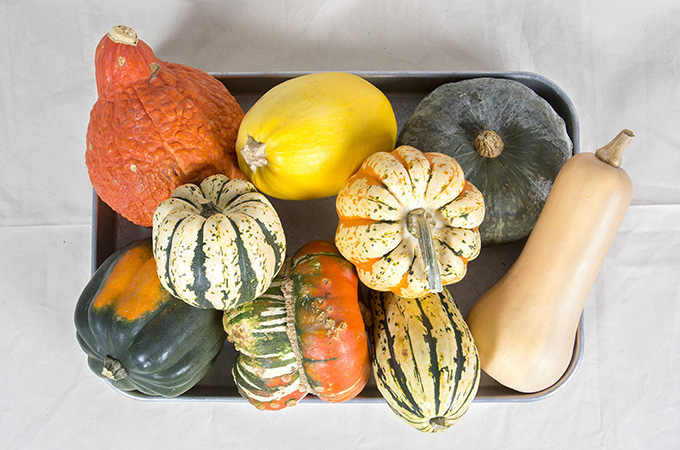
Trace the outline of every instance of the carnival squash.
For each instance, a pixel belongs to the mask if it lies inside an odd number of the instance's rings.
[[[529,88],[514,80],[495,78],[473,78],[445,84],[433,91],[420,102],[415,111],[403,127],[398,138],[398,145],[411,145],[425,152],[440,152],[454,157],[462,167],[467,179],[482,192],[486,204],[485,218],[480,228],[482,245],[511,242],[526,237],[532,229],[559,170],[571,155],[573,146],[563,120],[546,101]]]
[[[243,178],[237,163],[234,146],[243,111],[235,99],[219,81],[201,70],[175,63],[159,60],[148,45],[138,38],[135,31],[126,26],[115,26],[98,44],[95,56],[95,70],[98,98],[90,113],[85,158],[91,183],[100,198],[114,210],[133,223],[147,227],[151,227],[153,213],[159,203],[169,197],[175,188],[186,183],[198,183],[209,175],[221,173],[233,178]]]
[[[150,238],[134,242],[112,254],[97,270],[84,289],[76,305],[74,316],[78,343],[87,355],[90,369],[117,389],[124,391],[136,390],[144,394],[155,396],[174,397],[190,389],[203,377],[219,354],[226,339],[219,311],[194,308],[174,297],[159,283]]]
[[[364,387],[370,374],[370,360],[367,334],[362,314],[359,284],[354,267],[342,257],[332,243],[324,240],[309,242],[299,249],[286,267],[285,273],[275,279],[266,293],[253,301],[224,312],[224,327],[239,353],[233,368],[233,375],[241,395],[260,409],[277,410],[294,405],[309,393],[331,403],[343,402],[355,397]]]
[[[264,292],[280,269],[286,252],[286,240],[278,214],[265,196],[256,190],[249,181],[241,179],[229,180],[225,175],[214,175],[205,179],[200,185],[184,184],[173,191],[172,197],[162,202],[155,211],[152,234],[154,242],[154,253],[161,282],[173,295],[196,307],[203,308],[227,309],[252,300]]]
[[[461,280],[466,273],[468,261],[477,257],[480,251],[479,226],[484,216],[484,200],[480,192],[464,178],[463,171],[454,158],[442,154],[421,152],[411,146],[402,146],[391,152],[382,152],[371,155],[341,189],[335,202],[339,220],[334,241],[342,255],[355,265],[360,279],[369,288],[379,291],[391,291],[403,297],[418,297],[430,292],[440,292],[444,286]]]
[[[633,136],[632,132],[624,130],[610,143],[595,153],[585,152],[572,157],[564,166],[557,177],[537,222],[518,258],[501,280],[475,302],[467,316],[467,321],[479,350],[482,368],[501,384],[521,392],[536,392],[552,386],[564,373],[572,357],[576,332],[585,302],[594,281],[631,201],[632,185],[630,178],[620,166],[621,153]]]
[[[458,421],[467,411],[478,390],[481,372],[478,355],[473,338],[448,289],[444,289],[441,293],[431,293],[419,298],[404,298],[391,293],[370,291],[369,301],[372,317],[373,374],[378,389],[394,413],[410,425],[423,432],[437,432],[445,430]]]
[[[308,200],[335,195],[347,179],[359,166],[366,157],[375,152],[393,150],[397,134],[397,122],[390,102],[380,90],[359,76],[341,72],[323,72],[298,76],[280,83],[264,94],[249,110],[240,125],[236,147],[240,167],[249,180],[262,192],[275,198],[291,200]]]

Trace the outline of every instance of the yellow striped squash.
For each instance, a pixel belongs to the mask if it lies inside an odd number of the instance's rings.
[[[446,429],[458,421],[467,411],[478,390],[480,378],[480,364],[477,350],[471,334],[449,291],[445,288],[441,293],[431,293],[419,298],[404,298],[390,292],[370,291],[370,303],[373,322],[372,343],[374,354],[372,365],[377,387],[392,410],[408,424],[423,432],[438,432]]]
[[[252,300],[264,292],[281,268],[286,250],[286,242],[279,216],[267,198],[248,181],[240,179],[229,180],[225,175],[214,175],[205,179],[200,185],[186,184],[176,188],[171,197],[161,203],[154,213],[153,224],[154,255],[161,284],[175,296],[196,307],[224,310]]]

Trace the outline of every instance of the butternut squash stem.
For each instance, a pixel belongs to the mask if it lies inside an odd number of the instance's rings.
[[[596,156],[604,162],[614,167],[620,167],[622,163],[622,153],[635,136],[632,130],[624,129],[610,142],[596,151]]]
[[[428,284],[430,291],[437,293],[443,290],[439,265],[434,245],[434,240],[432,236],[432,217],[422,208],[418,208],[409,212],[407,216],[407,230],[418,239],[419,246],[424,262]]]

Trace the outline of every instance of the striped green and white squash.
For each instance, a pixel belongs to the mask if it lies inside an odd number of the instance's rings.
[[[225,331],[239,353],[232,370],[233,377],[241,395],[257,408],[265,410],[277,410],[294,405],[307,394],[312,394],[329,403],[340,403],[355,397],[367,383],[371,370],[368,336],[362,312],[358,277],[352,264],[345,260],[330,241],[319,240],[306,243],[293,256],[265,293],[253,301],[224,312],[223,323]]]
[[[373,324],[372,342],[374,354],[372,365],[377,387],[392,410],[408,424],[423,432],[438,432],[446,429],[458,421],[467,411],[478,390],[480,375],[480,364],[477,350],[470,331],[447,288],[440,293],[432,293],[419,298],[400,297],[390,292],[370,291],[370,301]]]
[[[254,299],[265,291],[282,266],[286,250],[286,242],[283,228],[278,215],[271,203],[250,182],[240,179],[229,180],[225,175],[214,175],[205,179],[200,185],[186,184],[176,188],[171,197],[160,204],[154,213],[153,224],[153,236],[154,254],[161,283],[175,296],[196,307],[202,308],[227,309]]]
[[[223,318],[223,324],[229,340],[234,344],[238,353],[232,369],[232,374],[240,394],[260,410],[277,410],[294,405],[308,393],[300,378],[296,356],[288,336],[287,326],[287,313],[285,299],[281,291],[282,277],[276,277],[266,292],[254,301],[244,304],[225,312]]]

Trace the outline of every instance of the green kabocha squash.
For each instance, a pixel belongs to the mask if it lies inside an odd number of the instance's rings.
[[[74,316],[78,342],[88,358],[88,365],[94,373],[108,380],[112,386],[123,391],[136,391],[153,396],[174,397],[183,393],[195,385],[207,372],[220,352],[226,339],[221,322],[221,312],[213,309],[197,309],[172,296],[161,284],[158,278],[150,238],[133,243],[115,252],[100,266],[84,289],[76,305]]]
[[[425,97],[403,127],[398,138],[398,145],[411,145],[425,152],[438,152],[453,156],[463,168],[465,178],[478,188],[484,196],[486,207],[485,217],[480,229],[482,245],[511,242],[526,237],[533,227],[559,170],[572,154],[573,145],[568,135],[564,121],[546,101],[529,88],[517,81],[497,78],[473,78],[440,86]]]
[[[253,301],[224,312],[224,327],[239,353],[232,370],[235,382],[242,396],[259,409],[277,410],[294,405],[309,393],[329,403],[340,403],[355,397],[365,387],[371,368],[367,334],[362,314],[358,276],[352,264],[343,258],[331,241],[317,240],[305,244],[284,267],[283,274],[276,277],[265,294]]]
[[[279,216],[268,199],[249,182],[241,179],[230,179],[223,175],[213,175],[203,180],[200,185],[186,184],[175,189],[171,197],[160,204],[154,213],[153,228],[154,253],[161,282],[173,295],[196,307],[224,310],[252,300],[263,293],[280,269],[285,256],[286,240]]]
[[[405,298],[390,292],[370,291],[369,299],[372,317],[373,374],[378,389],[394,413],[410,425],[423,432],[439,432],[445,430],[461,419],[468,409],[478,390],[480,379],[480,365],[478,353],[471,334],[448,289],[438,293],[431,293],[419,298]]]

